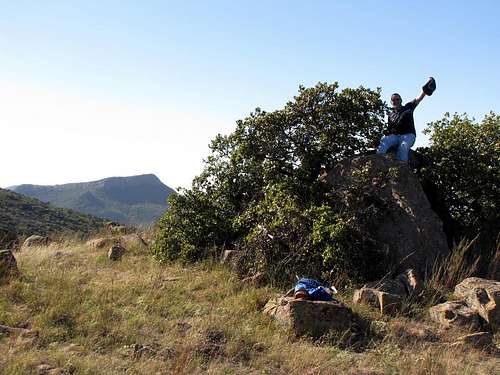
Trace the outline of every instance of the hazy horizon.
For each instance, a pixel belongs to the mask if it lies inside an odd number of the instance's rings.
[[[490,111],[500,112],[500,74],[499,65],[500,51],[493,40],[500,40],[500,29],[496,21],[500,5],[495,1],[439,3],[424,1],[413,3],[347,3],[285,1],[240,3],[227,1],[185,2],[80,1],[16,2],[0,1],[2,12],[0,16],[0,125],[2,137],[0,187],[24,184],[49,185],[100,180],[104,178],[152,173],[171,188],[188,187],[192,179],[201,172],[202,160],[209,154],[208,144],[218,133],[227,134],[235,128],[235,121],[244,118],[257,107],[270,111],[283,107],[297,92],[299,85],[311,86],[320,81],[338,81],[341,87],[382,87],[382,99],[388,101],[391,92],[400,92],[405,101],[416,97],[429,75],[437,78],[437,92],[424,100],[415,113],[417,140],[415,147],[425,145],[429,139],[420,133],[428,122],[440,119],[445,112],[467,113],[479,120]]]

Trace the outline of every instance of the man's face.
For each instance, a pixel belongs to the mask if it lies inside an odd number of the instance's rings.
[[[393,107],[400,107],[402,105],[401,102],[401,97],[398,95],[392,95],[391,98],[391,103]]]

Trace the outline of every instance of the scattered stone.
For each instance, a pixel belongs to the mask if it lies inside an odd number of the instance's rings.
[[[379,309],[381,314],[387,314],[391,315],[395,313],[400,309],[402,304],[403,298],[402,296],[367,287],[363,287],[363,288],[356,290],[353,297],[353,303],[362,303],[373,307]]]
[[[124,254],[126,250],[123,247],[119,245],[116,245],[111,247],[108,253],[108,258],[114,261],[119,260]]]
[[[264,308],[264,312],[272,316],[290,328],[298,336],[303,335],[320,336],[331,331],[345,332],[352,327],[354,320],[354,316],[351,309],[346,305],[338,301],[312,301],[296,299],[288,297],[280,297],[269,300]]]
[[[458,338],[456,342],[451,345],[455,346],[464,345],[471,346],[478,349],[494,349],[495,345],[493,339],[493,334],[489,332],[479,332],[477,333],[469,334]]]
[[[479,316],[475,310],[467,306],[466,302],[460,301],[450,301],[434,306],[429,309],[430,316],[432,320],[447,328],[454,326],[478,330],[480,326]]]
[[[33,235],[31,236],[30,236],[24,241],[23,246],[24,247],[46,246],[47,246],[52,242],[50,238],[46,236]]]
[[[480,316],[489,323],[494,331],[500,330],[500,282],[492,280],[485,279],[474,277],[463,279],[463,281],[455,287],[455,293],[459,298],[463,298],[469,307],[477,311]]]
[[[19,271],[18,272],[17,264],[16,260],[13,254],[10,250],[0,250],[0,279],[6,278],[8,277],[17,275]]]

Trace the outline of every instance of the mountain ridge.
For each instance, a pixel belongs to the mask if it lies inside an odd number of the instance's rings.
[[[128,225],[141,226],[147,226],[153,224],[164,212],[168,207],[166,200],[170,194],[176,191],[161,182],[155,174],[142,174],[133,176],[116,176],[93,181],[51,185],[45,185],[23,184],[10,187],[10,190],[53,204],[59,207],[71,209]]]
[[[105,222],[103,219],[64,208],[59,208],[31,197],[8,190],[0,188],[0,234],[13,233],[22,236],[27,236],[32,234],[45,235],[53,234],[63,232],[77,232],[89,234],[98,230],[104,226]]]

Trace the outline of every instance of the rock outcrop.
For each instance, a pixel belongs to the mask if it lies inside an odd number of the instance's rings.
[[[437,258],[447,255],[448,251],[447,241],[442,228],[443,224],[436,213],[432,209],[417,177],[407,164],[393,159],[388,155],[368,155],[346,159],[321,178],[331,185],[333,191],[345,205],[347,211],[352,213],[356,218],[356,222],[378,243],[380,247],[388,249],[388,257],[397,271],[401,271],[412,268],[423,274],[432,267]]]
[[[484,320],[490,324],[493,330],[498,331],[500,328],[500,282],[492,280],[484,279],[475,277],[471,277],[463,280],[460,284],[456,285],[455,289],[455,293],[459,298],[463,298],[468,306],[478,312],[478,313]]]
[[[350,329],[354,322],[354,316],[351,309],[346,305],[338,301],[313,301],[298,299],[291,297],[282,297],[271,299],[264,308],[264,312],[272,316],[290,328],[294,334],[298,336],[303,335],[320,336],[331,331],[345,332],[346,330]]]

